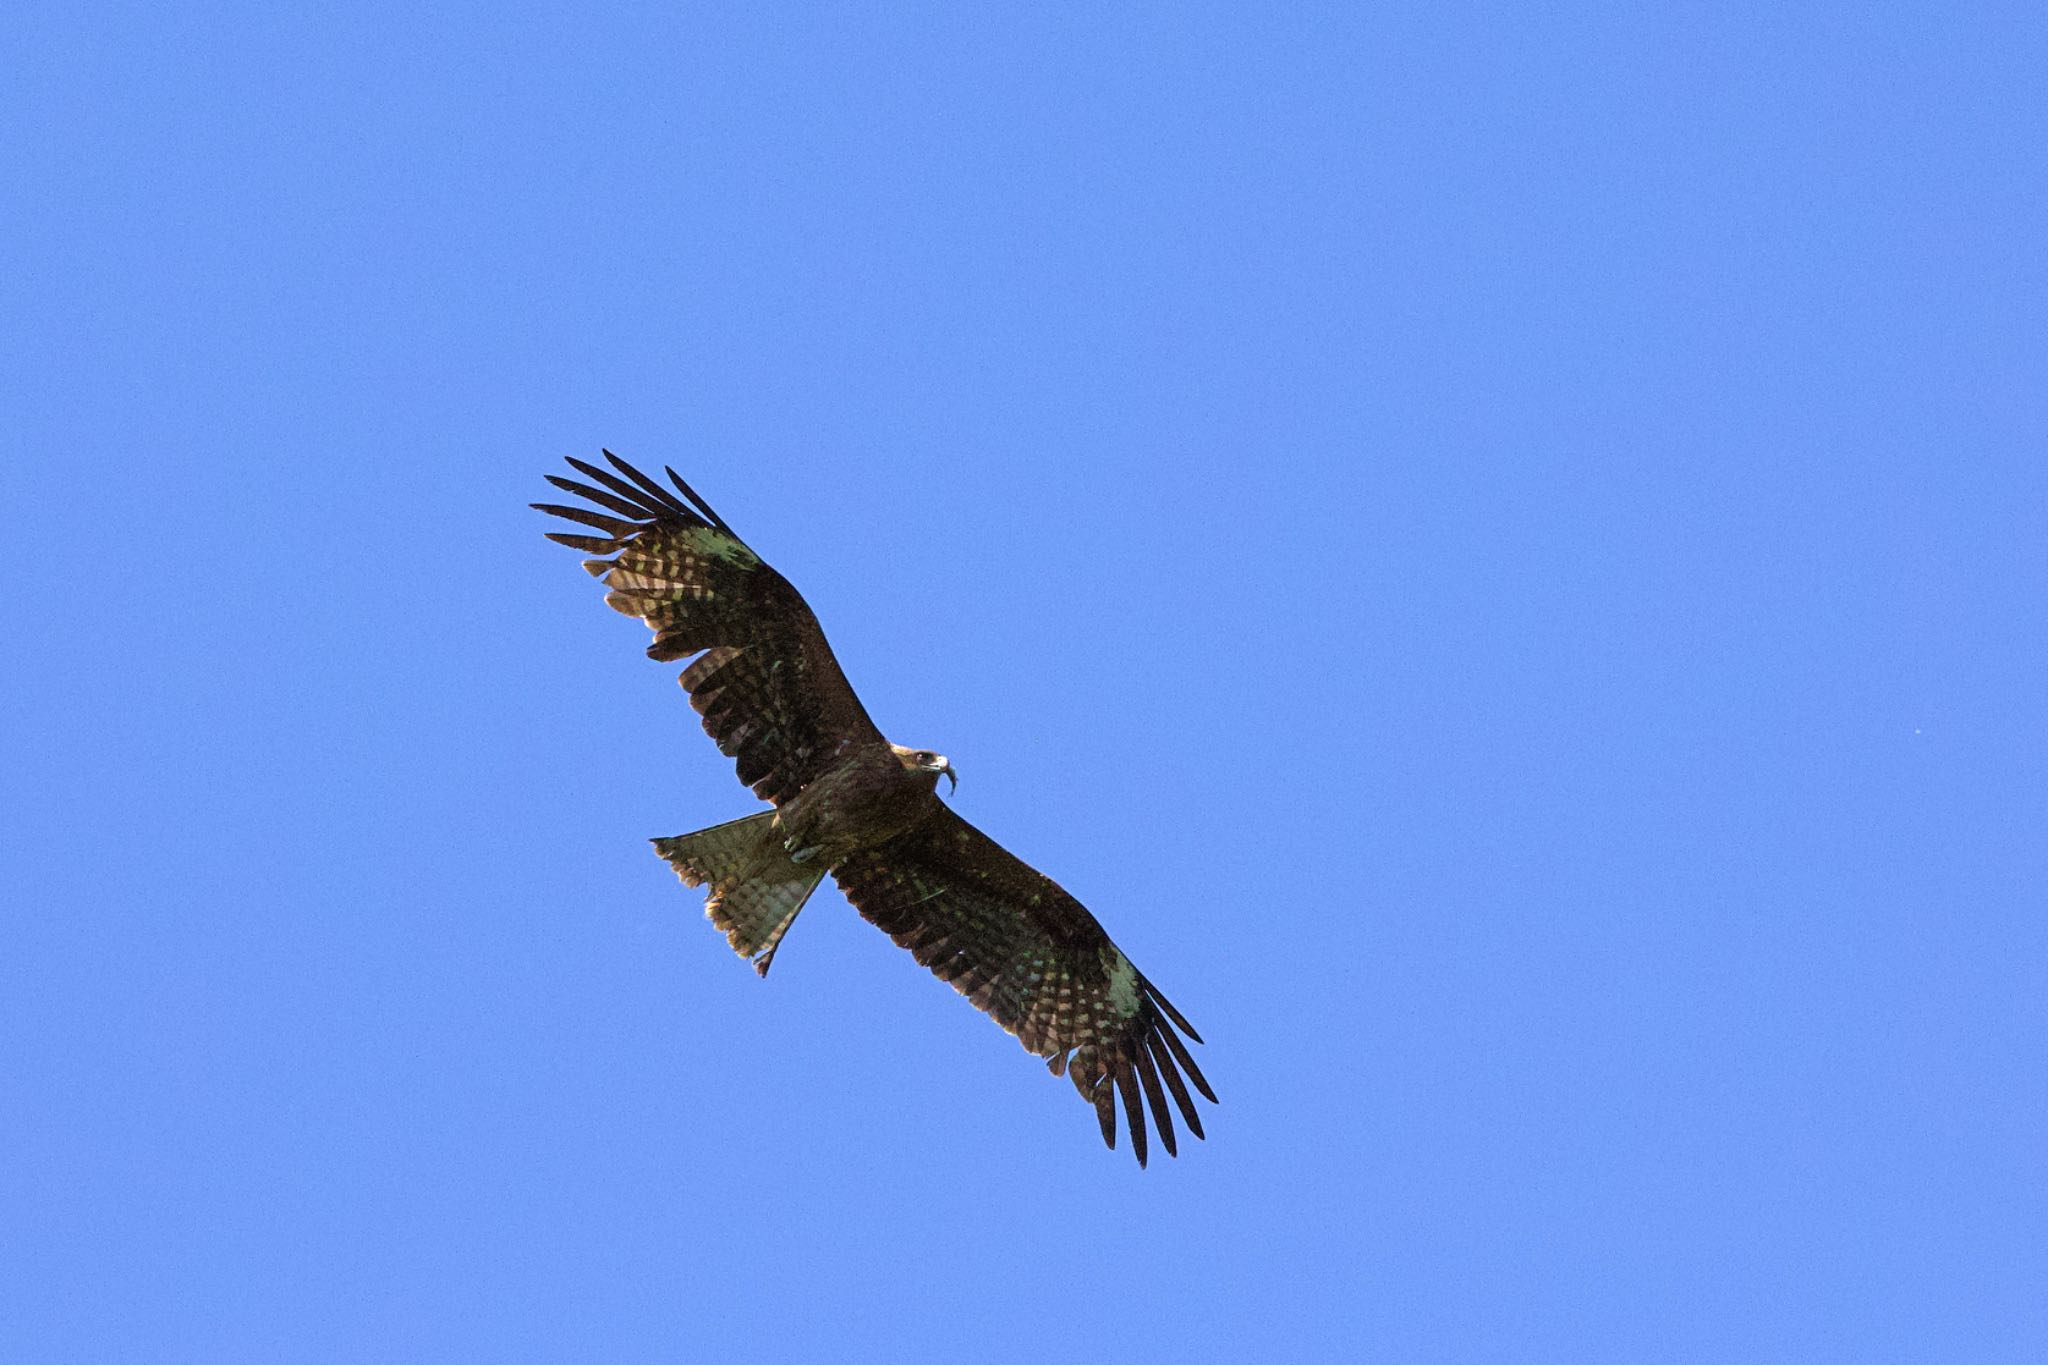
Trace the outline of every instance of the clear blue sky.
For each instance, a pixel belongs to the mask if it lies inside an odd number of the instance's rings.
[[[0,1354],[11,1360],[2021,1360],[2048,1354],[2048,856],[2048,172],[2048,22],[2038,4],[1196,7],[338,6],[226,5],[17,11],[5,105],[6,267],[5,952],[0,955]],[[809,598],[883,728],[956,759],[961,811],[1078,894],[1209,1038],[1210,1139],[1140,1172],[1066,1087],[827,891],[804,913],[765,985],[729,952],[645,841],[754,810],[660,666],[527,508],[564,457],[604,446],[683,471]]]

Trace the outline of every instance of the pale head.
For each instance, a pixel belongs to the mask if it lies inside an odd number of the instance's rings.
[[[909,748],[891,743],[892,751],[905,768],[912,771],[930,774],[934,787],[938,776],[944,775],[953,786],[948,790],[957,789],[957,777],[948,759],[943,755],[930,750]]]

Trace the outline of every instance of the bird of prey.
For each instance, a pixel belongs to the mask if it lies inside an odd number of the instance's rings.
[[[936,793],[939,776],[957,784],[950,761],[933,750],[892,744],[878,730],[843,674],[813,613],[790,583],[766,563],[670,468],[671,490],[606,450],[610,470],[572,458],[567,462],[590,482],[549,475],[547,481],[591,506],[532,505],[599,534],[549,533],[549,539],[595,556],[583,565],[608,588],[606,603],[653,628],[652,659],[690,662],[679,677],[703,726],[769,811],[652,843],[687,886],[709,886],[707,916],[764,977],[791,922],[828,871],[855,908],[1072,1083],[1096,1111],[1104,1141],[1115,1148],[1119,1095],[1137,1161],[1147,1160],[1146,1100],[1168,1154],[1176,1153],[1172,1100],[1192,1134],[1203,1136],[1188,1082],[1213,1104],[1216,1097],[1181,1039],[1200,1036],[1073,897],[956,814]]]

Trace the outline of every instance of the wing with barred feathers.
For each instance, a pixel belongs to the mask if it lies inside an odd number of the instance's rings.
[[[1080,902],[943,805],[917,828],[834,867],[834,875],[851,904],[929,968],[1072,1082],[1096,1110],[1106,1144],[1115,1147],[1117,1101],[1120,1096],[1134,1154],[1142,1167],[1148,1155],[1144,1096],[1168,1154],[1177,1153],[1170,1095],[1191,1133],[1204,1136],[1187,1081],[1213,1104],[1215,1096],[1176,1030],[1202,1041],[1185,1019],[1129,961]]]
[[[584,567],[608,587],[607,604],[645,621],[656,633],[648,655],[661,661],[699,656],[679,677],[719,750],[735,760],[739,779],[763,799],[779,804],[802,789],[846,742],[886,744],[840,669],[813,613],[788,581],[761,560],[671,468],[672,491],[606,450],[612,471],[573,458],[567,462],[590,482],[548,475],[549,483],[592,504],[589,508],[534,503],[534,507],[602,534],[550,533],[548,539],[604,558],[587,560]]]

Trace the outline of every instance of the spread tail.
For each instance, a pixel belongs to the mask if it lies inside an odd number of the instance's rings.
[[[705,912],[737,953],[752,960],[757,973],[765,976],[784,933],[825,874],[826,868],[792,863],[771,823],[775,812],[768,811],[692,833],[652,841],[657,853],[670,863],[686,886],[710,885],[711,889]]]

